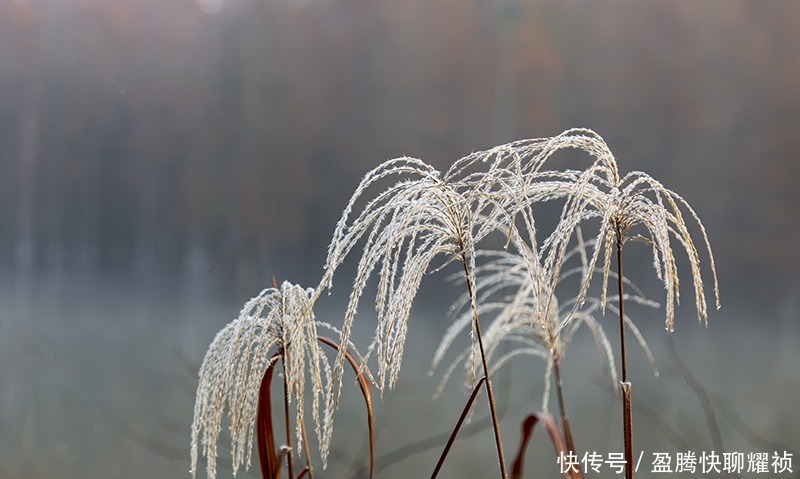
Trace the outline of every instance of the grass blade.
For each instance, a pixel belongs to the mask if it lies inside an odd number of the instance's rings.
[[[297,479],[303,479],[310,471],[310,466],[308,466],[304,468],[297,477]]]
[[[271,380],[274,372],[274,368],[276,361],[271,361],[263,377],[259,392],[259,399],[257,415],[257,437],[259,457],[263,479],[278,479],[276,473],[279,472],[279,463],[275,451],[275,444],[272,419],[271,400]]]
[[[486,380],[486,377],[482,377],[478,382],[473,390],[452,433],[432,474],[431,479],[435,479],[440,471],[447,456],[455,440],[458,433],[466,418],[477,395],[480,388]]]
[[[282,446],[276,455],[277,463],[276,468],[273,472],[273,477],[276,479],[280,479],[284,458],[287,458],[287,463],[289,462],[288,459],[291,455],[291,448],[287,446]],[[291,478],[291,475],[288,476]]]
[[[561,456],[565,451],[563,442],[557,425],[554,419],[549,414],[538,412],[526,417],[521,426],[521,442],[512,466],[512,479],[521,479],[523,470],[525,452],[536,425],[541,422],[545,428],[554,447],[557,456]],[[568,473],[564,473],[565,478],[570,477]]]

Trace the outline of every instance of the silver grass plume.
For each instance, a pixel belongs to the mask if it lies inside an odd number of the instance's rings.
[[[525,217],[530,235],[534,229],[530,210],[531,196],[538,185],[531,185],[535,163],[525,161],[545,151],[552,138],[521,141],[473,153],[455,162],[444,174],[419,159],[404,157],[386,161],[365,175],[342,213],[329,246],[324,275],[319,289],[331,288],[335,271],[358,244],[364,243],[342,331],[343,342],[348,339],[359,300],[371,276],[377,271],[378,283],[376,306],[378,325],[370,353],[376,351],[379,359],[378,389],[393,385],[400,368],[409,310],[422,278],[437,255],[444,254],[446,259],[439,269],[454,260],[465,262],[472,283],[475,279],[475,245],[493,232],[501,230],[507,237],[518,213]],[[380,183],[393,180],[397,182],[370,199],[369,194]],[[334,368],[334,376],[339,384],[344,361],[341,352]],[[550,192],[546,185],[533,200],[546,200]],[[356,213],[361,202],[366,204]]]
[[[508,210],[514,207],[517,196],[498,189],[505,185],[495,175],[505,176],[500,166],[507,157],[507,150],[468,156],[455,163],[444,175],[416,158],[402,158],[386,162],[367,174],[348,203],[338,224],[329,249],[325,275],[319,289],[332,286],[333,273],[356,244],[365,241],[342,329],[342,342],[347,343],[359,300],[370,277],[375,270],[379,270],[376,301],[377,329],[364,361],[376,350],[378,359],[378,386],[382,394],[387,382],[391,388],[398,378],[407,330],[407,322],[413,300],[431,261],[441,253],[446,257],[443,267],[455,259],[462,264],[471,301],[472,319],[472,362],[476,361],[478,345],[484,372],[501,476],[507,476],[497,413],[480,331],[478,309],[473,287],[476,283],[475,272],[475,245],[490,233],[503,227],[510,228],[515,213]],[[377,182],[392,177],[405,178],[368,202],[361,213],[353,219],[349,217],[359,199]],[[338,400],[341,389],[344,354],[340,349],[334,368],[334,401]],[[488,172],[471,171],[476,164],[484,163],[493,158]]]
[[[344,211],[335,231],[328,252],[326,272],[319,289],[332,286],[334,272],[358,243],[364,242],[342,330],[342,341],[347,343],[362,292],[376,270],[378,285],[375,305],[378,318],[375,337],[366,355],[376,353],[378,358],[377,386],[382,392],[386,384],[393,386],[400,370],[410,308],[419,286],[433,259],[442,253],[446,259],[440,268],[454,260],[464,262],[474,283],[475,244],[509,220],[506,205],[491,195],[493,184],[488,174],[469,172],[469,168],[491,157],[490,152],[481,157],[475,156],[460,160],[443,174],[420,160],[406,157],[387,161],[368,173],[361,182]],[[400,178],[398,182],[371,199],[354,218],[353,211],[360,201],[377,182]],[[341,377],[344,359],[341,351],[334,367],[337,396],[341,386]]]
[[[312,394],[312,415],[319,441],[322,460],[326,462],[332,429],[332,411],[327,408],[330,388],[330,366],[317,341],[317,324],[312,310],[314,291],[284,281],[280,288],[267,288],[246,303],[237,318],[222,329],[213,340],[201,365],[192,426],[191,449],[191,473],[194,478],[197,472],[198,447],[207,460],[207,473],[210,478],[216,477],[217,448],[224,410],[228,410],[230,426],[232,466],[234,477],[241,465],[250,466],[260,384],[267,368],[281,356],[286,357],[284,380],[288,388],[290,401],[296,401],[296,434],[299,453],[302,443],[301,426],[304,420],[306,384],[310,383]],[[322,419],[320,412],[320,405],[323,401],[327,405]],[[283,354],[289,348],[290,354]]]
[[[652,245],[654,266],[667,291],[666,326],[673,329],[675,305],[678,301],[678,274],[671,241],[673,237],[689,256],[699,319],[706,320],[707,315],[699,255],[685,221],[682,208],[698,223],[708,253],[719,307],[716,270],[708,238],[699,217],[682,198],[644,173],[634,172],[620,179],[614,156],[600,136],[588,129],[572,129],[554,137],[518,141],[470,154],[454,163],[444,174],[420,160],[407,157],[387,161],[369,172],[362,180],[341,215],[328,250],[324,276],[315,295],[332,286],[335,271],[358,244],[363,246],[342,330],[342,342],[347,343],[361,295],[373,273],[379,278],[375,304],[378,318],[375,337],[367,355],[378,351],[378,389],[393,385],[399,373],[411,304],[423,277],[435,257],[443,253],[446,259],[439,269],[454,260],[465,262],[468,281],[477,288],[475,246],[491,233],[501,231],[508,246],[513,238],[523,238],[530,246],[533,292],[549,309],[551,292],[541,285],[557,285],[575,230],[585,221],[599,218],[601,227],[579,292],[571,309],[560,321],[570,318],[588,301],[590,280],[597,270],[603,273],[603,286],[599,304],[603,312],[609,299],[606,286],[610,273],[610,253],[616,228],[625,235],[636,225],[643,225],[648,235],[635,237]],[[532,206],[556,200],[565,200],[557,228],[546,237],[539,240]],[[553,155],[562,150],[580,150],[595,158],[585,170],[562,170],[546,168]],[[341,350],[334,365],[335,399],[339,397],[344,358]],[[380,183],[393,180],[398,182],[369,199],[369,193]],[[472,296],[473,315],[478,313],[477,298]],[[471,360],[474,364],[475,339],[473,330]],[[605,253],[602,264],[598,265],[601,253]]]
[[[545,412],[549,411],[550,379],[554,365],[562,361],[574,335],[583,324],[592,334],[602,365],[613,383],[618,382],[611,345],[602,326],[594,316],[601,308],[600,299],[589,296],[580,310],[573,307],[577,297],[572,297],[561,305],[555,295],[556,286],[570,279],[584,280],[587,276],[588,260],[585,251],[592,245],[585,245],[578,234],[579,244],[570,250],[564,258],[565,263],[580,262],[555,277],[556,285],[546,284],[535,276],[542,276],[542,268],[532,250],[523,242],[513,241],[516,252],[502,251],[478,251],[478,257],[487,260],[477,267],[479,308],[482,317],[491,317],[492,321],[484,334],[487,359],[491,358],[503,342],[512,345],[512,349],[492,363],[492,375],[516,358],[527,356],[541,357],[546,363],[545,378],[541,409]],[[440,343],[432,362],[432,368],[437,368],[461,331],[468,326],[471,315],[467,304],[468,298],[461,296],[450,309],[457,316]],[[440,394],[456,369],[462,362],[468,378],[475,374],[469,370],[474,367],[466,359],[466,350],[451,361],[444,374],[435,395]],[[633,332],[655,369],[655,361],[647,344],[633,322],[626,315],[626,323]],[[657,303],[647,300],[633,284],[623,279],[635,292],[624,298],[650,307],[658,307]],[[613,309],[618,297],[609,297],[609,307]]]
[[[585,204],[586,173],[545,169],[545,164],[555,152],[565,149],[583,150],[598,159],[589,171],[608,165],[616,173],[616,163],[601,138],[589,130],[575,129],[554,137],[518,141],[473,153],[457,161],[444,174],[416,158],[403,157],[387,161],[370,171],[362,180],[342,213],[329,246],[324,275],[317,293],[332,286],[335,271],[358,244],[363,244],[357,271],[342,329],[342,341],[348,341],[361,294],[374,272],[378,278],[378,289],[375,302],[378,318],[375,338],[366,356],[376,351],[379,364],[377,386],[382,392],[387,382],[392,387],[400,369],[410,307],[422,279],[434,257],[443,253],[447,258],[442,267],[453,260],[466,261],[471,283],[475,284],[475,245],[494,231],[503,231],[508,243],[513,235],[526,237],[535,255],[540,256],[541,270],[534,272],[534,280],[552,284],[559,275],[570,238],[579,222],[597,215],[595,211],[577,207]],[[539,244],[532,205],[567,198],[559,227]],[[335,398],[339,396],[344,357],[340,351],[334,366]],[[370,193],[378,184],[393,180],[398,182],[370,198]]]
[[[653,265],[666,290],[666,328],[671,331],[674,327],[674,308],[679,302],[679,277],[673,249],[675,239],[688,256],[692,276],[698,320],[707,322],[707,309],[699,253],[686,221],[687,212],[698,226],[708,257],[713,280],[716,308],[720,307],[717,276],[713,254],[705,228],[698,215],[684,199],[645,173],[634,171],[623,177],[619,174],[615,158],[602,138],[591,130],[578,128],[566,131],[554,137],[518,141],[473,154],[459,161],[457,165],[470,164],[477,159],[497,158],[484,177],[491,177],[492,190],[488,191],[515,221],[511,225],[521,236],[525,235],[535,254],[540,255],[544,281],[554,285],[553,278],[559,276],[568,247],[578,225],[588,220],[599,219],[600,227],[595,248],[589,262],[589,273],[574,307],[580,307],[588,294],[590,282],[602,255],[603,289],[600,302],[605,309],[607,289],[614,238],[619,230],[622,240],[633,239],[646,242],[652,247]],[[564,199],[560,220],[555,230],[540,242],[538,241],[531,205]],[[549,160],[560,150],[577,150],[587,153],[594,160],[585,170],[573,170],[548,168]],[[632,228],[642,226],[646,234],[629,236]],[[517,225],[517,218],[522,220],[522,226]]]
[[[692,218],[699,228],[708,256],[713,279],[716,307],[720,307],[717,275],[713,254],[705,228],[695,211],[683,198],[644,172],[634,171],[621,178],[614,157],[601,137],[591,130],[575,129],[562,133],[552,145],[557,149],[569,148],[583,150],[596,158],[587,169],[580,171],[550,171],[539,169],[538,176],[551,178],[551,198],[566,198],[558,228],[547,241],[560,245],[563,252],[578,224],[593,218],[601,220],[596,246],[589,262],[588,275],[575,306],[580,306],[588,294],[589,284],[602,254],[603,258],[600,270],[603,274],[601,304],[605,308],[612,253],[615,239],[618,235],[623,243],[629,239],[643,241],[652,247],[653,267],[667,290],[665,328],[671,332],[674,328],[674,307],[680,301],[678,269],[673,250],[673,238],[688,257],[692,276],[698,320],[707,323],[707,307],[701,270],[700,256],[686,221],[686,212]],[[630,231],[638,226],[643,227],[644,235],[630,236]]]

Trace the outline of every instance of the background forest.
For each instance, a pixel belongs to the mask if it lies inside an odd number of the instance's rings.
[[[236,315],[243,302],[269,285],[271,276],[315,286],[335,222],[363,173],[386,159],[403,155],[418,157],[441,169],[472,151],[521,138],[551,136],[573,126],[590,127],[603,136],[624,170],[645,170],[692,203],[708,229],[719,271],[723,309],[711,314],[708,328],[697,325],[692,307],[679,308],[674,341],[685,363],[725,402],[717,404],[721,434],[731,450],[800,449],[800,424],[792,398],[800,394],[800,249],[800,188],[800,28],[800,3],[793,1],[468,0],[404,1],[322,0],[0,0],[0,477],[188,477],[188,439],[197,367],[213,334]],[[446,322],[441,294],[452,300],[458,292],[440,278],[418,299],[417,340],[404,373],[398,395],[375,407],[384,414],[384,478],[431,472],[437,451],[414,442],[449,430],[464,400],[453,390],[454,408],[427,404],[438,380],[425,374]],[[654,379],[641,357],[639,390],[663,397],[662,417],[681,425],[692,448],[712,447],[702,406],[664,349],[662,316],[656,313],[646,334],[666,374]],[[609,388],[581,369],[579,353],[573,368],[573,402],[594,401],[576,434],[579,449],[620,450],[613,420],[592,431],[591,418],[618,412]],[[464,470],[494,472],[489,431],[481,431],[461,448]],[[403,414],[437,414],[443,422],[413,426],[387,412],[409,396],[423,406]],[[644,450],[670,450],[660,426],[641,421]],[[351,450],[339,442],[341,462],[331,464],[329,477],[349,477]],[[663,304],[663,291],[653,275],[640,275],[640,286]],[[505,430],[515,432],[516,416],[528,412],[509,399]],[[551,461],[544,443],[530,460]],[[363,430],[356,423],[351,440],[359,447]],[[334,297],[329,322],[342,315]],[[488,449],[485,462],[468,453]]]

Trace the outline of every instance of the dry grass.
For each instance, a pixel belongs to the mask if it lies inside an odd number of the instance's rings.
[[[600,299],[592,297],[585,298],[583,307],[575,308],[576,295],[560,303],[555,294],[557,287],[567,292],[577,290],[588,275],[587,251],[591,246],[580,241],[565,257],[566,264],[577,263],[562,272],[555,285],[547,285],[535,279],[535,271],[541,270],[541,265],[531,263],[537,260],[525,243],[512,242],[516,251],[479,251],[479,257],[485,260],[478,268],[478,301],[480,316],[493,318],[484,335],[487,357],[490,361],[504,343],[510,346],[509,350],[492,362],[492,375],[511,362],[525,356],[539,357],[545,361],[545,388],[542,393],[541,410],[548,413],[551,378],[554,366],[561,363],[573,338],[582,325],[587,327],[592,334],[601,364],[613,383],[618,382],[615,361],[610,342],[598,317],[602,307]],[[456,339],[470,323],[466,294],[450,307],[456,317],[441,341],[432,361],[432,368],[438,368]],[[461,351],[447,366],[436,393],[440,395],[460,363],[467,372],[467,378],[474,376],[473,366],[467,358],[468,351]],[[649,300],[631,283],[625,279],[635,293],[626,295],[626,299],[656,309],[659,304]],[[646,342],[632,320],[626,316],[626,322],[655,368],[655,361]],[[609,306],[612,310],[617,311],[618,296],[609,296]]]
[[[208,460],[208,475],[214,477],[217,446],[223,411],[229,409],[234,475],[240,465],[250,462],[260,380],[277,354],[285,360],[286,399],[296,402],[296,437],[301,446],[307,385],[312,392],[312,412],[324,464],[332,435],[332,416],[341,392],[343,372],[357,312],[365,290],[373,279],[376,283],[374,336],[362,355],[348,356],[360,360],[359,379],[372,381],[382,394],[396,384],[401,370],[411,308],[424,276],[456,263],[461,265],[466,292],[452,308],[455,318],[434,355],[433,366],[440,366],[457,337],[469,330],[472,345],[449,362],[440,387],[441,391],[459,364],[464,365],[467,385],[480,384],[477,362],[480,358],[490,405],[502,478],[506,473],[491,381],[492,373],[518,357],[537,356],[546,360],[542,415],[548,410],[550,377],[554,370],[567,449],[573,449],[564,411],[559,367],[577,330],[584,324],[591,332],[608,375],[616,382],[615,360],[608,338],[597,317],[608,308],[620,315],[620,331],[631,330],[652,361],[650,350],[633,321],[624,311],[625,300],[657,308],[621,273],[621,248],[628,240],[643,241],[652,249],[652,263],[666,290],[666,329],[672,332],[680,288],[675,250],[683,251],[688,258],[698,319],[708,321],[700,256],[686,219],[693,219],[708,256],[717,306],[719,301],[715,264],[706,231],[697,214],[684,199],[645,173],[633,172],[621,177],[614,157],[601,137],[587,129],[571,129],[555,137],[519,141],[467,155],[442,173],[419,159],[404,157],[386,161],[365,175],[344,209],[329,245],[324,274],[317,289],[304,289],[288,284],[266,290],[246,304],[239,317],[216,336],[201,367],[192,437],[192,471],[195,475],[199,441]],[[332,291],[335,273],[351,255],[357,256],[357,266],[338,338],[341,345],[332,366],[320,351],[312,307],[324,290]],[[542,203],[560,204],[560,219],[552,231],[540,232],[533,209]],[[583,170],[551,168],[556,152],[575,149],[590,158]],[[490,248],[482,246],[489,237],[499,238],[504,248]],[[619,294],[608,294],[608,278],[617,278]],[[494,360],[501,343],[513,344],[510,352]],[[612,250],[617,246],[619,271],[611,271]],[[479,317],[493,318],[483,333]],[[602,277],[599,289],[590,287],[596,275]],[[625,381],[624,336],[621,378]],[[585,242],[583,235],[590,228],[593,232]],[[623,293],[623,284],[633,293]]]
[[[333,428],[331,410],[320,412],[320,405],[329,403],[331,368],[317,341],[317,323],[314,319],[311,300],[314,291],[284,282],[280,289],[270,288],[263,291],[246,304],[237,318],[219,332],[210,346],[201,366],[192,431],[191,471],[194,477],[197,471],[198,447],[207,459],[207,475],[212,478],[216,476],[217,449],[224,411],[228,410],[230,420],[231,450],[234,476],[243,463],[248,468],[251,462],[254,426],[257,412],[258,395],[263,375],[269,365],[278,359],[276,351],[282,354],[290,344],[291,352],[285,362],[284,381],[288,388],[288,398],[296,403],[296,431],[298,451],[302,448],[306,385],[310,383],[313,420],[320,444],[320,454],[325,462]]]

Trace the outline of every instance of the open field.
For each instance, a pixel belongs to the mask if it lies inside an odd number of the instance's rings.
[[[197,368],[208,343],[219,328],[238,313],[237,303],[220,304],[201,295],[178,295],[165,299],[105,283],[43,282],[36,298],[2,297],[3,310],[0,327],[0,461],[3,478],[95,478],[188,477],[188,447]],[[796,305],[789,302],[767,324],[727,307],[712,315],[708,329],[697,324],[690,307],[681,309],[673,339],[681,359],[705,386],[713,405],[725,452],[797,451],[800,441],[800,415],[796,414],[796,398],[800,396],[800,341]],[[446,323],[438,317],[443,308],[427,303],[414,310],[404,366],[398,387],[375,404],[378,478],[424,477],[429,475],[448,434],[465,401],[455,381],[435,404],[430,399],[440,375],[427,376],[431,357]],[[656,451],[674,455],[686,445],[698,453],[715,449],[701,400],[688,386],[666,351],[661,313],[649,313],[658,317],[643,329],[661,368],[661,376],[654,378],[640,349],[631,346],[631,376],[635,382],[635,445],[645,453],[640,469],[652,467],[648,459]],[[604,454],[621,451],[620,404],[602,374],[590,336],[585,331],[576,338],[564,365],[564,389],[578,449]],[[544,366],[540,361],[517,362],[495,378],[506,447],[515,452],[519,440],[517,423],[539,406]],[[342,406],[338,413],[331,462],[323,477],[357,477],[365,458],[365,421],[355,386],[346,380]],[[442,477],[492,477],[497,470],[484,396],[480,395],[476,415],[447,461]],[[526,458],[528,471],[548,471],[547,478],[558,474],[550,445],[539,430]],[[225,473],[227,444],[223,442],[220,469]],[[257,465],[241,477],[259,477]],[[607,468],[600,477],[614,477]]]

